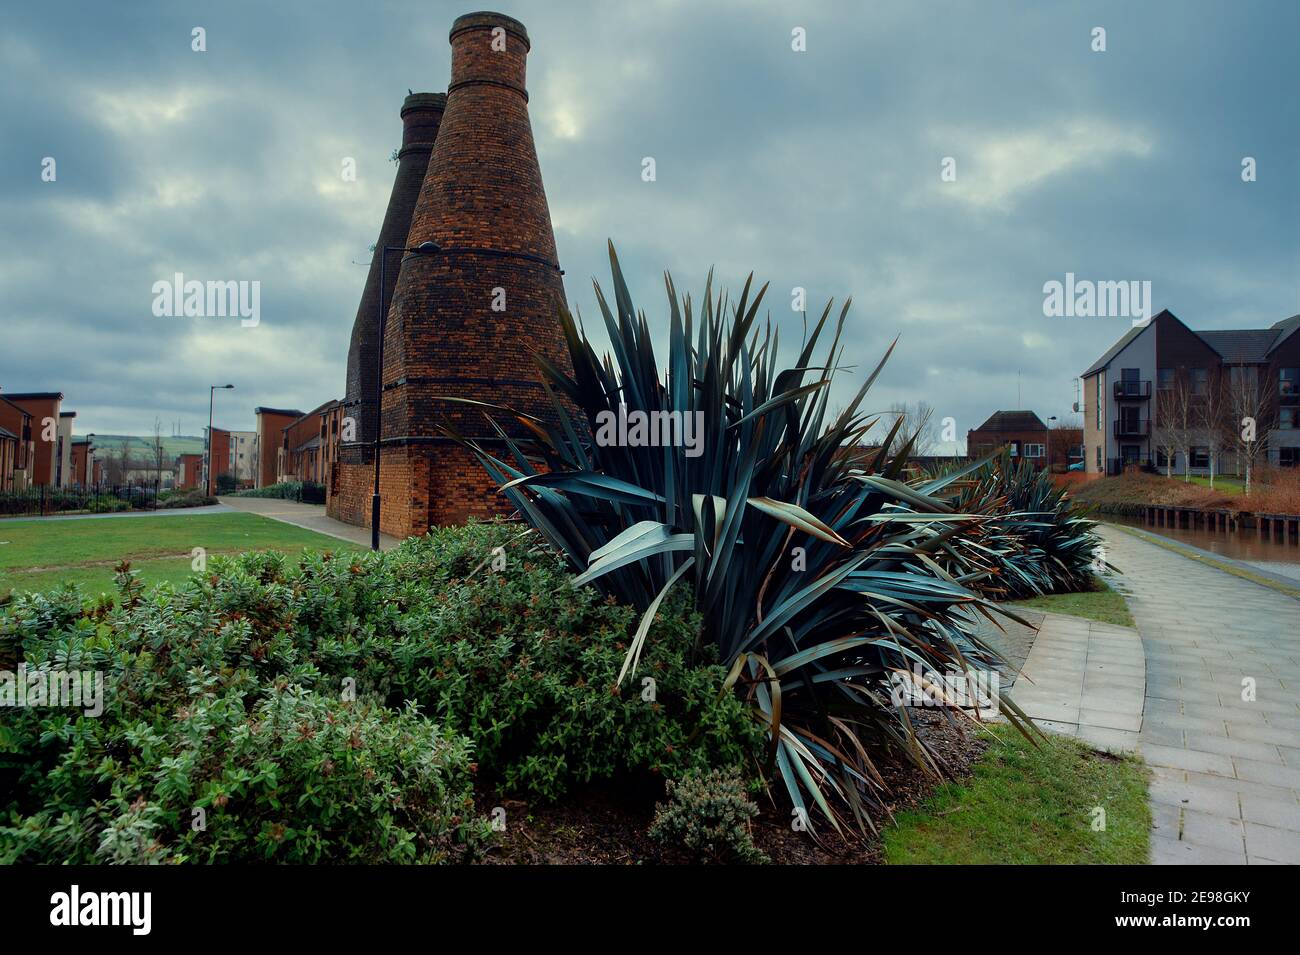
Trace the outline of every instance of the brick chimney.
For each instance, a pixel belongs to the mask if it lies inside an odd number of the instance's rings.
[[[512,17],[484,12],[459,17],[451,28],[452,70],[441,127],[411,221],[407,244],[438,243],[441,253],[405,257],[388,316],[384,373],[383,442],[384,500],[383,531],[401,536],[506,510],[506,504],[473,458],[438,432],[438,422],[450,423],[464,435],[492,441],[481,413],[436,397],[453,396],[502,404],[549,417],[549,406],[529,350],[536,350],[567,371],[570,362],[555,311],[565,296],[529,118],[524,66],[530,46],[526,28]]]
[[[355,421],[355,442],[341,444],[337,469],[337,492],[328,496],[329,515],[356,524],[368,523],[371,488],[372,449],[375,421],[374,395],[377,372],[378,312],[381,250],[387,246],[404,246],[446,104],[445,93],[412,93],[405,98],[400,114],[403,124],[402,145],[398,152],[396,175],[354,322],[348,357],[343,416]],[[402,254],[392,252],[387,259],[384,301],[390,304],[400,271]]]
[[[401,110],[403,125],[402,145],[398,153],[397,172],[354,323],[348,359],[344,415],[355,418],[357,446],[344,446],[345,460],[360,461],[359,452],[373,441],[374,394],[378,340],[378,307],[381,253],[384,246],[404,246],[446,103],[446,95],[441,93],[414,93],[406,97]],[[390,304],[399,273],[402,256],[393,252],[388,259],[384,300]]]

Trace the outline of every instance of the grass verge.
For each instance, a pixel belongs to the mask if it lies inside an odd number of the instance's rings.
[[[888,864],[1145,864],[1148,860],[1151,819],[1146,794],[1146,767],[1138,757],[1102,754],[1069,737],[1050,736],[1034,745],[1009,725],[992,725],[983,730],[991,736],[990,746],[967,781],[942,785],[916,809],[898,814],[895,825],[883,832],[884,860]],[[1093,828],[1102,820],[1105,828]]]
[[[1026,608],[1086,618],[1109,624],[1131,628],[1135,626],[1135,622],[1122,595],[1111,588],[1101,578],[1094,578],[1094,590],[1073,593],[1054,594],[1011,602],[1009,606]]]
[[[8,521],[0,526],[0,590],[45,590],[65,582],[79,583],[87,594],[113,590],[113,565],[127,558],[148,584],[165,581],[178,582],[190,574],[193,548],[202,547],[209,556],[259,550],[275,550],[294,554],[304,549],[340,551],[362,550],[359,545],[249,513],[86,519],[59,521]]]

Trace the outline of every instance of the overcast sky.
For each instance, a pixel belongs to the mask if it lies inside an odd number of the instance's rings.
[[[964,434],[997,408],[1068,416],[1078,374],[1130,326],[1127,318],[1045,318],[1043,284],[1072,272],[1082,279],[1151,281],[1155,309],[1168,308],[1194,328],[1263,327],[1300,311],[1300,120],[1296,52],[1300,5],[1293,2],[937,3],[918,0],[797,3],[549,0],[498,4],[529,28],[531,116],[571,306],[595,319],[592,276],[607,284],[606,237],[616,242],[638,306],[664,328],[663,270],[698,297],[709,266],[734,291],[750,271],[771,284],[770,311],[793,346],[801,320],[790,310],[792,287],[806,287],[810,310],[852,294],[848,360],[868,371],[896,335],[902,339],[868,404],[926,400]],[[87,3],[7,8],[0,58],[0,391],[62,390],[80,433],[149,433],[156,418],[196,435],[206,423],[208,384],[234,382],[218,399],[217,426],[251,429],[256,405],[308,408],[342,395],[350,330],[396,167],[388,159],[400,139],[399,107],[406,92],[444,90],[449,73],[448,27],[468,2]],[[190,278],[261,282],[261,320],[154,317],[152,285],[179,272]],[[1242,157],[1256,159],[1257,182],[1242,182]],[[205,28],[207,52],[191,51],[193,27]],[[343,157],[356,158],[357,182],[341,179]],[[943,157],[956,159],[956,182],[941,181]],[[793,28],[806,29],[806,53],[790,49]],[[56,159],[57,180],[41,181],[44,157]],[[657,181],[641,179],[645,156],[655,157]],[[1093,52],[1093,27],[1105,28],[1106,52]]]

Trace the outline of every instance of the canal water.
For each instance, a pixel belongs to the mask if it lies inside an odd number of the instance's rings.
[[[1234,532],[1152,526],[1144,525],[1139,519],[1107,515],[1096,515],[1107,523],[1123,524],[1140,528],[1149,533],[1179,541],[1212,553],[1256,567],[1262,570],[1300,581],[1300,546],[1260,538],[1257,531],[1249,530]]]

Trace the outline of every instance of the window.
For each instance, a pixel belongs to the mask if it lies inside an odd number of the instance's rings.
[[[1020,441],[1011,441],[1009,447],[1009,455],[1016,458],[1019,454],[1020,448]]]
[[[1210,464],[1208,447],[1200,446],[1195,446],[1191,448],[1191,456],[1190,467],[1197,469],[1208,469]]]
[[[1279,368],[1278,394],[1282,397],[1290,397],[1300,395],[1300,368]]]
[[[1170,461],[1170,457],[1164,448],[1157,448],[1155,459],[1157,468],[1166,468],[1171,466]]]
[[[1099,473],[1102,469],[1102,448],[1100,444],[1095,447],[1095,458],[1096,468]]]
[[[1278,465],[1282,467],[1295,467],[1300,466],[1300,447],[1283,447],[1279,449]]]
[[[1024,447],[1024,456],[1028,458],[1042,458],[1045,454],[1045,445],[1038,443],[1027,443]]]
[[[1291,430],[1300,429],[1300,407],[1294,406],[1282,406],[1279,410],[1279,429],[1284,430]]]
[[[1175,371],[1171,368],[1160,368],[1157,373],[1158,381],[1158,389],[1161,391],[1173,391],[1175,380]]]
[[[1190,372],[1191,390],[1191,394],[1195,396],[1204,396],[1207,392],[1207,370],[1203,368],[1192,368]]]
[[[1233,395],[1248,398],[1258,394],[1258,369],[1253,366],[1234,366],[1229,369],[1230,388]]]
[[[1103,431],[1103,425],[1102,421],[1104,408],[1103,401],[1102,374],[1096,375],[1096,394],[1095,398],[1096,418],[1096,431]]]

